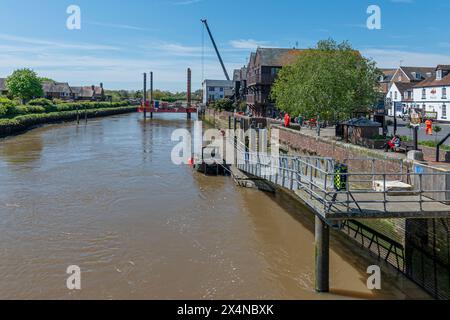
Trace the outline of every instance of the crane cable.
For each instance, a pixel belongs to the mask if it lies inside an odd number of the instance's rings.
[[[204,81],[205,67],[205,26],[206,25],[202,24],[202,55],[201,59],[202,67],[202,85]]]

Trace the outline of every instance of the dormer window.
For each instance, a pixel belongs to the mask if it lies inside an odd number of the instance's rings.
[[[424,89],[426,88],[422,89],[422,99],[424,99],[425,101],[426,97],[426,89]]]
[[[443,76],[443,70],[438,70],[436,74],[436,80],[438,80],[438,81],[442,80]]]

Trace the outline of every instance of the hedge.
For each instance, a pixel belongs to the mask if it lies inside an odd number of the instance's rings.
[[[82,119],[84,116],[84,112],[70,111],[66,111],[62,112],[55,112],[39,114],[31,114],[19,116],[11,119],[0,119],[0,136],[3,136],[26,130],[34,126],[43,124],[75,120],[78,113]],[[86,110],[89,118],[134,112],[136,111],[136,107],[128,106],[126,107],[118,107],[95,109]]]
[[[53,104],[49,99],[37,99],[30,101],[29,105],[25,106],[16,106],[11,100],[2,98],[0,101],[0,118],[5,117],[11,118],[15,116],[46,113],[59,112],[82,110],[86,109],[88,110],[106,108],[117,108],[129,106],[132,104],[128,101],[124,102],[81,102],[71,103]]]

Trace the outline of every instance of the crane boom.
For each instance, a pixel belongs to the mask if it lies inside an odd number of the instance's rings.
[[[218,48],[211,32],[206,19],[202,19],[201,21],[206,27],[206,28],[211,40],[217,55],[222,67],[224,73],[227,80],[230,81],[230,78],[223,61],[218,49]]]

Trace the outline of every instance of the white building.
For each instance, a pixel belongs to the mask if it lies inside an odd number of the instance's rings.
[[[204,80],[202,85],[203,93],[203,103],[206,104],[210,102],[232,97],[233,95],[233,81],[221,80]]]
[[[436,72],[434,76],[423,81],[418,84],[413,88],[414,96],[414,103],[416,108],[419,108],[426,113],[427,117],[433,118],[439,121],[450,121],[449,106],[450,108],[450,65],[440,65],[436,68]]]
[[[389,109],[389,115],[393,117],[395,111],[396,116],[401,116],[408,113],[409,111],[414,105],[413,89],[416,83],[409,82],[411,83],[403,82],[394,82],[391,86],[387,94],[388,101],[392,102],[392,108]]]

